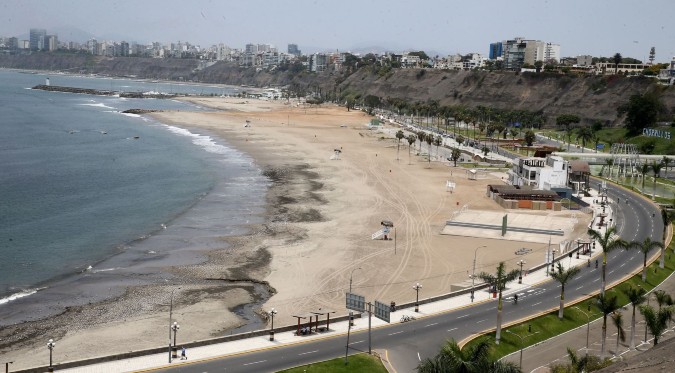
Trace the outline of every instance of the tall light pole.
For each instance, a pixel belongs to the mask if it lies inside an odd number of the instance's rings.
[[[555,249],[553,249],[551,250],[552,256],[551,271],[552,273],[555,272],[555,253],[557,250]]]
[[[518,264],[520,266],[520,270],[518,282],[520,284],[522,284],[522,281],[523,265],[527,263],[526,262],[525,260],[521,260],[515,264]]]
[[[270,341],[274,341],[274,317],[277,313],[277,309],[273,308],[269,311],[269,314],[271,318],[271,324],[270,337]]]
[[[587,313],[582,310],[577,306],[572,307],[575,308],[584,314],[587,318],[587,325],[586,352],[586,356],[588,356],[589,341],[590,323],[590,314]],[[588,311],[590,311],[590,303],[588,303]]]
[[[169,336],[168,347],[169,345],[168,352],[168,360],[170,364],[172,361],[172,335],[171,337],[172,331],[172,319],[173,299],[174,293],[176,289],[172,289],[171,293],[170,302],[169,326]],[[180,289],[180,287],[177,288]]]
[[[472,279],[471,295],[470,297],[472,303],[474,301],[475,273],[476,262],[477,254],[478,249],[487,247],[485,246],[487,245],[484,245],[480,246],[475,249],[473,262]]]
[[[521,344],[520,345],[520,361],[519,366],[522,371],[522,366],[523,348],[524,348],[523,343],[523,339],[524,337],[528,337],[536,334],[540,332],[538,331],[536,332],[522,337],[518,334],[514,333],[507,329],[506,332],[516,336],[520,339]]]
[[[13,361],[9,361],[4,363],[5,365],[6,370],[5,373],[9,373],[9,364],[13,364]]]
[[[416,297],[415,308],[415,312],[419,312],[419,291],[422,287],[422,285],[418,283],[417,283],[412,287],[416,292]]]
[[[172,326],[171,327],[171,328],[173,332],[173,347],[174,357],[177,357],[176,341],[177,337],[177,332],[180,328],[179,324],[178,323],[174,321]]]
[[[353,274],[355,270],[359,270],[363,268],[359,267],[353,269],[350,274],[349,291],[351,294],[352,290],[352,286]]]
[[[47,347],[49,350],[49,363],[48,372],[52,372],[54,371],[53,367],[52,358],[52,352],[55,347],[55,341],[54,343],[53,339],[49,339],[48,344],[47,342]]]

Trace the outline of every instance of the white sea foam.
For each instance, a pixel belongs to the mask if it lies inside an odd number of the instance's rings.
[[[116,108],[112,107],[106,105],[102,103],[94,103],[90,104],[79,104],[83,106],[88,106],[104,108],[110,109],[114,109]]]
[[[132,113],[120,113],[126,116],[138,118],[139,117],[141,117],[141,115]]]
[[[18,292],[4,298],[0,298],[0,305],[5,304],[23,297],[29,296],[44,288],[41,288],[37,289],[29,289]]]
[[[211,137],[203,135],[193,133],[185,129],[167,125],[165,125],[168,130],[176,134],[192,138],[192,142],[196,145],[201,147],[208,152],[216,154],[226,154],[232,150],[224,146],[215,143]]]

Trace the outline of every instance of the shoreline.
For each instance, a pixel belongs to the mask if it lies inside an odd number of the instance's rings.
[[[512,267],[511,255],[524,243],[438,235],[446,220],[462,201],[474,208],[501,211],[499,207],[476,192],[475,183],[454,176],[459,186],[453,194],[447,193],[442,186],[455,169],[442,162],[430,163],[418,156],[408,158],[406,145],[400,152],[399,162],[395,140],[364,128],[368,118],[361,112],[349,112],[339,107],[303,108],[269,101],[189,97],[187,101],[221,110],[213,112],[166,112],[149,114],[160,122],[212,135],[252,158],[254,164],[271,182],[265,197],[264,220],[259,224],[251,224],[249,234],[222,238],[226,248],[208,251],[208,259],[199,265],[169,268],[170,273],[184,280],[174,302],[174,315],[181,325],[180,339],[197,340],[238,330],[242,323],[236,312],[255,302],[255,285],[244,283],[223,283],[227,279],[253,279],[266,282],[278,291],[265,300],[260,312],[275,306],[279,325],[293,324],[291,315],[322,307],[340,312],[344,306],[344,292],[353,275],[355,292],[385,302],[395,299],[398,303],[415,299],[409,283],[424,282],[425,296],[447,292],[466,279],[466,265],[473,257],[473,248],[488,243],[492,251],[479,254],[477,270],[492,270],[496,260],[507,260]],[[88,356],[119,351],[122,343],[126,351],[139,345],[155,347],[164,342],[170,293],[177,285],[138,287],[123,295],[145,300],[145,304],[136,305],[148,318],[133,317],[119,310],[117,299],[90,307],[114,320],[98,325],[102,315],[82,309],[68,310],[73,323],[82,321],[83,312],[93,327],[65,331],[57,339],[63,352]],[[397,241],[372,241],[369,237],[383,219],[394,220],[398,231]],[[36,341],[34,346],[22,351],[44,357],[42,341]],[[530,261],[535,264],[546,245],[528,245],[534,248]],[[60,320],[47,320],[39,330],[44,336]],[[329,159],[337,147],[344,149],[340,161]],[[87,341],[106,335],[106,342],[93,346]],[[140,340],[129,346],[134,334]],[[499,176],[490,176],[490,180],[498,182]],[[252,122],[250,127],[244,127],[245,120]],[[231,298],[239,304],[223,302]],[[13,354],[15,362],[22,359]]]

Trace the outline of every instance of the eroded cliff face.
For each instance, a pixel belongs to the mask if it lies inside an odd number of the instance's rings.
[[[480,105],[502,109],[519,109],[533,111],[543,111],[548,118],[548,125],[554,125],[555,117],[567,113],[579,115],[584,123],[600,120],[607,125],[618,124],[617,107],[626,102],[631,95],[656,90],[660,92],[662,101],[671,114],[675,113],[675,88],[659,86],[649,79],[641,77],[599,76],[570,76],[554,74],[472,71],[447,71],[427,69],[396,69],[384,74],[377,74],[373,69],[364,68],[349,76],[333,72],[317,74],[304,72],[294,74],[287,71],[258,71],[254,68],[242,68],[225,62],[209,63],[192,59],[160,59],[125,57],[112,58],[82,55],[37,53],[23,56],[0,56],[0,67],[22,69],[62,71],[72,73],[110,75],[154,79],[179,80],[261,87],[291,85],[306,91],[343,94],[375,95],[382,98],[401,98],[411,103],[436,101],[441,105],[462,105],[473,107]]]

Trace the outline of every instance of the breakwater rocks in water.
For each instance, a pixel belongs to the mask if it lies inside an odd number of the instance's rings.
[[[122,111],[122,113],[131,114],[144,114],[156,112],[161,112],[164,110],[148,109],[130,109]]]
[[[102,90],[71,87],[44,85],[38,85],[31,88],[33,89],[57,92],[62,92],[93,95],[106,96],[117,96],[127,98],[173,98],[177,96],[173,94],[133,92],[123,92],[108,90]]]

